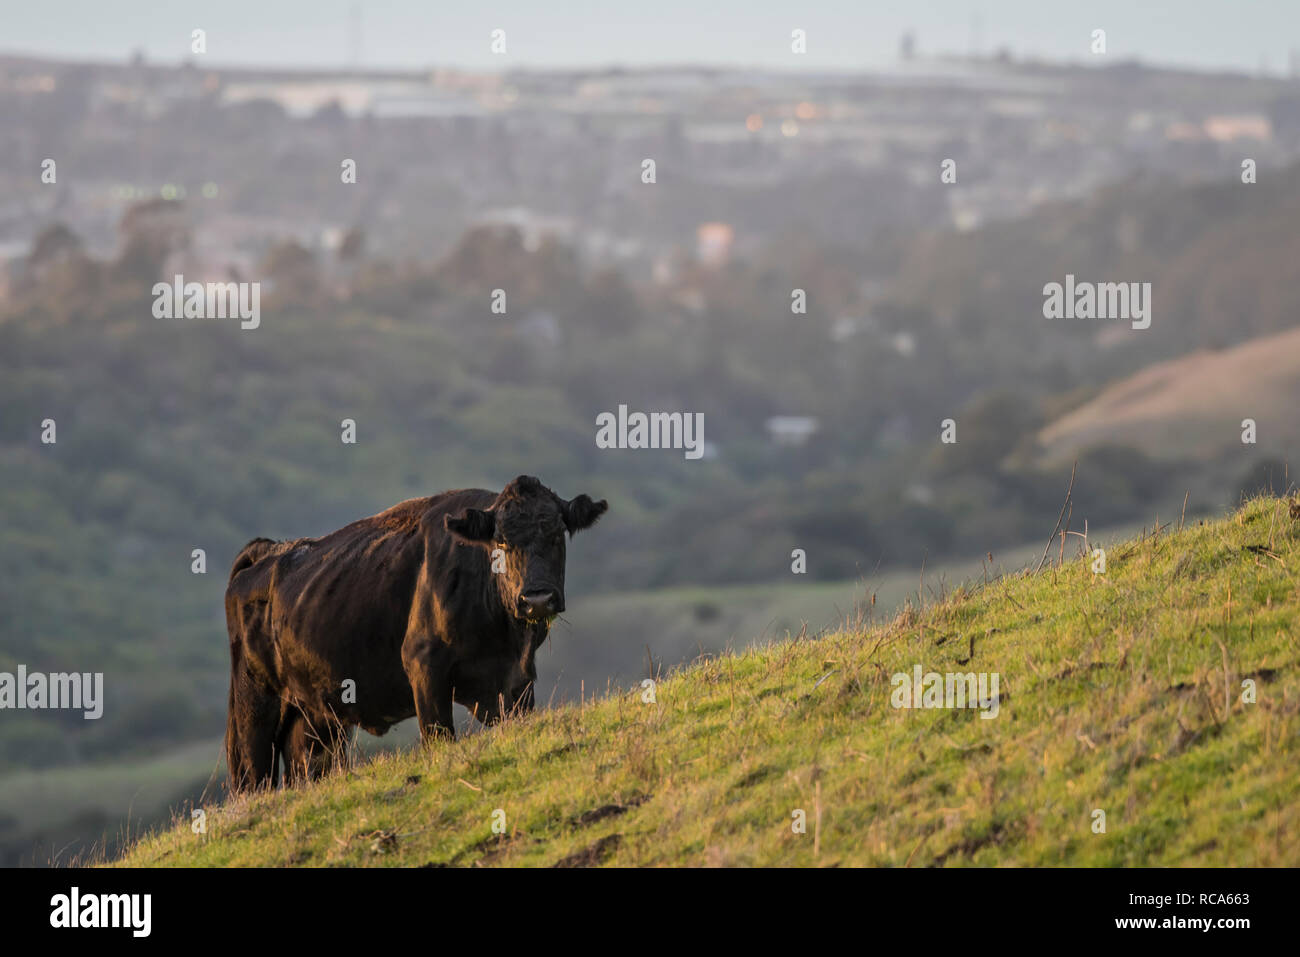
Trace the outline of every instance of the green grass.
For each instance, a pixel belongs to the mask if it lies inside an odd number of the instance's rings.
[[[1300,524],[1283,501],[1262,497],[1225,520],[1172,528],[1107,548],[1107,573],[1093,574],[1089,558],[1067,555],[1062,565],[965,588],[923,608],[907,607],[893,622],[810,640],[783,641],[698,662],[660,680],[655,704],[643,703],[640,688],[554,709],[452,742],[376,756],[301,789],[243,797],[207,808],[207,833],[193,834],[187,813],[171,828],[142,840],[119,862],[128,866],[553,865],[566,862],[623,865],[1294,865],[1300,862],[1296,738],[1300,723],[1300,644],[1297,627]],[[983,721],[974,710],[909,710],[890,707],[891,675],[919,665],[938,672],[998,672],[1002,700],[997,718]],[[807,833],[792,833],[792,811],[806,811]],[[1257,684],[1257,703],[1241,701],[1245,677]],[[1094,810],[1106,812],[1106,833],[1093,833]],[[504,834],[493,833],[493,814],[504,811]]]

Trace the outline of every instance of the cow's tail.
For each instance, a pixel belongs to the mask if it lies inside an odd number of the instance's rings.
[[[228,716],[225,740],[229,778],[228,785],[233,792],[242,791],[263,783],[265,775],[254,763],[257,741],[256,724],[265,704],[255,693],[244,659],[243,641],[245,626],[236,589],[232,583],[237,575],[274,551],[280,543],[266,538],[255,538],[244,546],[233,562],[226,597],[226,614],[231,657],[231,678],[228,699]]]
[[[249,567],[274,550],[279,543],[271,539],[258,537],[248,542],[239,553],[233,563],[230,574],[231,579],[242,570]]]
[[[224,742],[226,751],[228,776],[227,786],[233,793],[247,788],[249,781],[249,771],[243,758],[242,745],[239,735],[237,689],[239,679],[240,653],[238,642],[231,642],[232,669],[228,698],[228,711],[227,728]]]

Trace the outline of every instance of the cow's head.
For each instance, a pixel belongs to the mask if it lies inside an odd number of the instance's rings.
[[[521,627],[510,629],[518,635],[519,647],[506,650],[510,673],[492,681],[487,675],[462,676],[478,688],[497,688],[483,704],[481,714],[499,717],[501,699],[507,708],[531,709],[535,677],[534,654],[547,635],[549,620],[565,610],[565,533],[571,536],[595,523],[608,508],[606,501],[595,502],[586,494],[565,501],[534,477],[521,475],[508,484],[487,509],[466,508],[459,514],[444,517],[445,528],[459,540],[488,550],[495,583],[507,612],[519,621]],[[493,667],[489,660],[481,660],[469,668],[478,671]],[[483,691],[472,693],[480,701]]]

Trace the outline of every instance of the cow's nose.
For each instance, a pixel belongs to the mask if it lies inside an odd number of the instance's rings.
[[[558,613],[561,609],[558,595],[552,591],[538,591],[520,595],[520,609],[528,618],[542,618]]]

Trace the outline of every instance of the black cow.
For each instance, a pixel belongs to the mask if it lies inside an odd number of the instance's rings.
[[[452,704],[461,703],[487,724],[534,706],[535,653],[546,638],[552,618],[564,610],[565,535],[590,527],[608,508],[584,494],[564,501],[534,477],[518,476],[500,494],[480,489],[458,490],[407,501],[320,538],[281,542],[256,539],[243,548],[233,565],[225,599],[232,665],[226,747],[232,790],[277,784],[282,759],[286,784],[317,775],[332,764],[346,728],[356,725],[376,734],[415,714],[423,739],[453,735]]]

